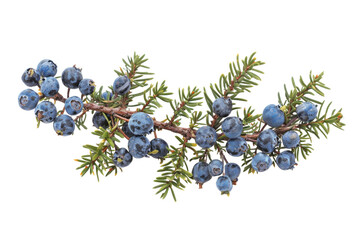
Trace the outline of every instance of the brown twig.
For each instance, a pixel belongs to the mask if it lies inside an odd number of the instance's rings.
[[[92,110],[101,112],[109,114],[114,116],[125,121],[129,121],[129,118],[137,111],[132,111],[121,108],[113,108],[100,105],[93,103],[84,103],[84,107],[87,111]],[[165,129],[172,132],[177,133],[182,135],[185,139],[190,140],[191,138],[195,138],[196,134],[196,130],[173,125],[171,122],[165,122],[154,120],[154,126],[159,130]],[[276,129],[275,128],[275,132],[279,134],[285,133],[287,131],[298,127],[296,126],[283,126]],[[252,134],[248,134],[241,136],[248,141],[255,142],[260,132]],[[52,98],[54,99],[63,102],[66,100],[62,95],[58,93]],[[218,137],[223,135],[219,134]]]

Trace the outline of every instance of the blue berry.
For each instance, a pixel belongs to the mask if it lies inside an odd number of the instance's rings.
[[[108,121],[107,120],[102,112],[96,112],[93,116],[92,121],[94,126],[99,129],[101,127],[105,129],[109,127]],[[109,121],[109,115],[106,114],[106,115]]]
[[[299,146],[300,142],[300,138],[297,132],[290,130],[291,131],[287,131],[282,137],[282,140],[285,148],[294,148],[298,146]]]
[[[34,109],[37,105],[39,100],[39,96],[36,92],[31,89],[26,89],[21,92],[18,97],[18,103],[20,107],[24,110],[30,110]]]
[[[228,117],[223,121],[222,126],[222,130],[225,135],[229,138],[231,139],[240,137],[243,129],[243,124],[241,119],[237,117]]]
[[[128,124],[130,130],[136,135],[144,135],[150,133],[154,125],[152,118],[147,114],[142,112],[136,112],[138,113],[134,113],[130,118]]]
[[[37,105],[34,112],[37,120],[42,122],[45,123],[50,123],[54,121],[57,115],[57,111],[56,106],[52,103],[48,101],[42,101],[41,103]]]
[[[66,112],[70,115],[75,115],[81,112],[83,108],[83,102],[80,98],[76,96],[71,96],[73,97],[69,97],[65,102],[65,108]]]
[[[281,110],[279,105],[277,106],[273,104],[269,104],[271,105],[266,106],[264,110],[263,111],[263,119],[265,123],[274,128],[279,127],[283,124],[285,120],[285,116],[283,111]]]
[[[196,133],[196,137],[195,140],[196,144],[203,148],[209,148],[214,145],[217,139],[217,134],[214,128],[213,128],[209,126],[203,126],[198,129]]]
[[[144,157],[149,153],[151,148],[149,140],[144,136],[134,136],[130,138],[128,142],[128,148],[131,155],[136,158],[140,158]]]
[[[232,109],[232,101],[230,98],[226,98],[222,97],[217,99],[213,102],[213,103],[212,107],[215,114],[221,117],[225,117],[229,115],[231,113]]]
[[[252,165],[252,167],[255,171],[260,172],[266,171],[271,165],[272,163],[272,161],[268,155],[264,153],[260,152],[261,153],[257,153],[253,158],[251,163]]]
[[[44,59],[38,64],[37,68],[37,72],[43,77],[54,77],[56,75],[57,71],[57,66],[53,61],[48,59]]]
[[[277,164],[280,169],[285,170],[293,169],[295,164],[295,158],[294,154],[290,151],[284,151],[277,156],[276,161]]]
[[[122,126],[122,130],[130,139],[133,135],[134,137],[134,135],[131,131],[128,126],[128,122],[124,122]]]
[[[167,148],[168,148],[168,146],[167,142],[160,138],[155,138],[150,141],[151,147],[150,153],[151,152],[155,150],[158,150],[158,153],[152,154],[148,154],[151,156],[155,158],[164,158],[168,153],[169,152]]]
[[[202,184],[210,180],[212,177],[209,170],[208,164],[205,162],[199,162],[195,164],[192,170],[192,175],[194,180],[198,183]]]
[[[111,92],[107,91],[102,93],[102,98],[106,100],[111,100],[113,98],[113,94]]]
[[[129,153],[127,149],[123,148],[120,148],[116,150],[113,156],[113,161],[116,166],[120,168],[126,167],[127,166],[131,163],[133,158],[131,154]]]
[[[270,153],[274,151],[276,146],[278,145],[278,138],[275,132],[271,129],[267,129],[267,130],[262,131],[259,135],[257,139],[257,147],[262,151],[266,153]]]
[[[33,68],[28,68],[23,74],[21,78],[25,85],[30,87],[35,86],[39,84],[40,76]]]
[[[83,75],[82,77],[81,69],[77,68],[74,66],[72,67],[66,68],[62,73],[62,81],[65,86],[71,89],[75,89],[79,87],[80,81],[83,80]]]
[[[226,175],[232,180],[230,181],[236,182],[239,175],[240,175],[241,169],[239,165],[235,163],[227,163],[225,166],[225,175]]]
[[[120,95],[124,95],[129,92],[131,88],[131,84],[130,79],[126,76],[120,76],[116,78],[113,84],[113,91],[118,94]]]
[[[82,79],[79,84],[79,89],[81,93],[81,94],[86,95],[90,95],[94,92],[95,88],[95,84],[93,80],[89,79]]]
[[[233,187],[232,180],[227,175],[223,175],[218,178],[216,182],[216,185],[219,191],[221,191],[221,194],[227,194],[231,191]]]
[[[316,105],[310,102],[305,102],[298,106],[297,105],[296,111],[297,115],[301,121],[305,122],[309,122],[315,119],[317,115],[317,110],[318,112]]]
[[[72,135],[75,129],[75,125],[74,121],[70,116],[63,114],[55,118],[55,120],[53,124],[53,127],[55,131],[58,135],[65,136]]]
[[[209,167],[209,171],[212,176],[217,176],[223,173],[223,162],[219,160],[215,159],[211,161],[208,166]]]
[[[242,155],[247,151],[248,147],[247,143],[245,139],[241,137],[234,139],[229,139],[226,144],[226,149],[228,153],[232,156],[233,156],[237,157]]]
[[[41,87],[41,93],[45,95],[47,97],[51,97],[55,96],[58,92],[60,87],[58,81],[55,77],[46,77],[44,81],[42,82]]]

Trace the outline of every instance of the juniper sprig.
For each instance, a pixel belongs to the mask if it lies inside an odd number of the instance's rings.
[[[56,77],[57,65],[49,59],[40,62],[37,69],[28,68],[22,76],[24,83],[28,86],[40,88],[39,94],[30,89],[22,91],[18,97],[19,106],[26,111],[34,109],[38,124],[53,122],[56,133],[64,136],[73,134],[76,125],[78,130],[87,129],[86,122],[88,114],[93,114],[92,121],[96,129],[92,133],[100,138],[100,142],[95,145],[87,144],[83,146],[89,153],[76,160],[81,164],[78,168],[82,177],[88,173],[96,175],[98,180],[101,175],[108,176],[129,165],[136,158],[152,156],[160,159],[159,175],[155,180],[157,193],[164,199],[170,191],[175,201],[175,189],[184,190],[187,184],[194,180],[201,187],[214,176],[220,176],[215,184],[222,194],[228,194],[236,183],[242,167],[244,172],[252,173],[265,171],[272,165],[284,170],[293,169],[301,157],[306,158],[313,151],[312,144],[313,137],[328,136],[331,125],[342,130],[344,126],[341,110],[330,110],[331,104],[317,98],[324,95],[323,90],[329,89],[323,82],[323,73],[314,76],[311,71],[307,82],[301,76],[298,83],[291,79],[292,86],[291,90],[284,84],[284,96],[278,92],[278,105],[272,104],[268,105],[261,114],[251,107],[241,109],[241,102],[246,101],[243,92],[250,92],[261,80],[260,75],[264,73],[259,69],[264,63],[256,59],[254,53],[240,61],[239,56],[229,64],[229,72],[220,76],[219,81],[202,90],[197,86],[193,87],[179,88],[177,95],[169,91],[165,81],[153,83],[153,73],[149,72],[145,56],[135,54],[123,60],[123,67],[115,71],[117,77],[113,85],[104,91],[104,87],[96,88],[92,79],[83,79],[81,69],[74,67],[66,68],[60,77]],[[157,131],[169,131],[175,133],[178,144],[168,146],[165,140],[157,138]],[[164,104],[168,104],[172,109],[161,122],[155,114]],[[68,89],[66,97],[59,93],[59,78]],[[228,154],[239,159],[238,163],[231,163],[226,158]],[[80,85],[80,97],[69,96],[75,91]],[[62,110],[56,110],[55,104],[59,102],[65,103]],[[117,146],[124,141],[128,141],[128,149]],[[190,171],[189,166],[190,161],[199,162]],[[149,141],[146,134],[154,133],[155,138]],[[184,125],[182,119],[189,119],[189,125]],[[216,154],[220,159],[211,159]],[[203,112],[204,104],[207,110]]]

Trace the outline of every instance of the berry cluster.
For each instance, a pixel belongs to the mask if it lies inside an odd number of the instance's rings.
[[[53,128],[58,135],[65,136],[72,135],[75,129],[75,124],[73,119],[70,115],[77,115],[84,109],[83,96],[91,94],[94,91],[95,87],[94,81],[90,79],[83,79],[83,77],[80,69],[75,66],[67,68],[62,72],[61,78],[63,85],[67,87],[69,90],[79,88],[82,98],[74,96],[68,97],[65,102],[64,110],[58,112],[55,105],[51,102],[45,99],[51,98],[56,99],[60,88],[60,84],[55,76],[57,72],[57,65],[51,60],[45,59],[40,61],[36,69],[32,68],[26,69],[22,76],[22,80],[27,86],[31,87],[38,86],[40,90],[39,94],[31,89],[26,89],[19,94],[18,101],[20,107],[25,110],[30,110],[34,109],[36,118],[38,122],[47,123],[53,123]],[[65,110],[68,115],[64,114]]]
[[[263,111],[263,120],[265,124],[257,138],[256,145],[260,152],[253,156],[251,163],[252,168],[257,172],[262,172],[267,170],[273,163],[270,156],[281,143],[280,138],[282,134],[282,141],[285,148],[292,149],[298,147],[300,143],[300,138],[297,132],[290,130],[280,134],[276,133],[276,129],[284,124],[285,120],[285,115],[280,106],[269,104]],[[221,126],[223,134],[228,138],[226,145],[226,150],[228,154],[234,157],[238,157],[244,154],[248,149],[248,145],[245,138],[241,137],[243,129],[243,122],[241,118],[233,116],[229,116],[232,110],[232,102],[230,98],[221,97],[215,100],[212,105],[214,113],[220,117],[226,117],[222,122]],[[233,184],[235,185],[241,170],[240,166],[235,163],[228,163],[225,157],[222,155],[222,161],[215,159],[208,164],[205,162],[199,162],[195,164],[192,171],[193,177],[201,188],[204,183],[208,181],[214,176],[224,174],[217,179],[216,186],[223,193],[229,194]],[[203,148],[210,148],[216,143],[218,136],[215,129],[210,126],[203,126],[198,129],[195,140],[198,145]],[[317,107],[313,104],[309,102],[304,102],[296,108],[297,117],[303,122],[307,123],[315,119],[317,112]],[[286,150],[278,154],[275,162],[281,170],[286,170],[293,169],[295,164],[295,156],[292,151]],[[266,124],[272,128],[264,130]],[[224,164],[226,160],[225,172],[223,172]]]
[[[72,135],[75,129],[75,124],[74,120],[70,115],[74,116],[80,114],[84,108],[83,96],[90,95],[95,91],[95,84],[93,80],[83,78],[81,70],[75,66],[67,68],[63,71],[61,77],[63,85],[69,89],[68,93],[72,89],[79,89],[81,94],[81,98],[77,96],[68,96],[64,104],[64,110],[58,112],[55,105],[49,101],[40,101],[46,98],[52,98],[56,99],[60,86],[58,81],[55,76],[57,72],[57,66],[52,60],[44,59],[38,64],[37,69],[29,68],[22,74],[22,80],[28,87],[38,86],[40,90],[39,94],[31,89],[27,89],[21,92],[18,97],[18,102],[20,107],[25,110],[35,110],[36,120],[45,123],[49,123],[53,122],[53,128],[58,135],[65,136]],[[153,120],[147,113],[139,112],[132,115],[130,119],[122,125],[122,130],[129,139],[128,144],[128,150],[125,148],[118,148],[113,155],[113,163],[120,168],[128,166],[132,161],[133,157],[137,158],[141,158],[149,155],[155,158],[164,158],[168,153],[168,144],[162,138],[155,138],[150,141],[145,136],[152,132],[154,128]],[[113,90],[116,95],[125,95],[130,91],[131,85],[130,79],[126,76],[119,76],[114,81],[113,86]],[[92,122],[95,127],[105,129],[109,128],[109,120],[110,116],[98,111],[93,114]],[[114,97],[113,93],[107,91],[102,93],[103,100],[110,100]],[[64,114],[65,110],[68,115]]]

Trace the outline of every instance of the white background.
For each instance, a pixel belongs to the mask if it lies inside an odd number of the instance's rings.
[[[357,1],[301,1],[297,3],[288,1],[180,1],[176,3],[169,1],[3,1],[0,5],[0,24],[1,97],[0,234],[0,239],[212,239],[218,238],[227,239],[359,239],[359,180],[360,160],[358,154],[358,114],[359,19]],[[56,62],[60,73],[65,68],[76,64],[83,68],[83,75],[95,80],[98,86],[110,86],[117,75],[112,71],[122,65],[121,59],[133,53],[146,54],[157,81],[167,80],[170,91],[188,85],[202,87],[218,80],[219,74],[228,72],[228,62],[235,60],[237,52],[242,58],[257,50],[257,59],[267,63],[260,68],[266,73],[262,77],[263,81],[250,94],[242,95],[250,101],[239,106],[254,106],[259,114],[267,104],[277,103],[277,91],[283,91],[283,83],[289,84],[293,75],[297,80],[301,74],[306,80],[311,69],[315,74],[325,70],[324,81],[332,90],[326,92],[326,99],[333,102],[333,108],[343,108],[345,131],[332,129],[328,139],[314,140],[315,150],[308,160],[301,160],[294,171],[281,171],[277,167],[256,175],[241,174],[238,185],[234,187],[230,197],[220,195],[213,179],[200,191],[195,184],[188,185],[185,192],[177,192],[178,202],[174,203],[171,197],[162,201],[152,188],[159,164],[155,158],[135,159],[131,165],[115,177],[102,178],[99,184],[94,176],[87,175],[81,178],[75,169],[79,164],[73,160],[88,152],[81,146],[87,143],[95,144],[98,140],[88,131],[77,132],[72,137],[57,137],[49,123],[37,129],[33,111],[23,111],[17,105],[17,95],[26,87],[19,78],[26,68],[35,67],[41,59],[50,58]],[[159,136],[171,142],[173,137],[165,132],[160,132]],[[166,112],[159,112],[155,117],[162,119]],[[65,93],[63,85],[60,92]]]

